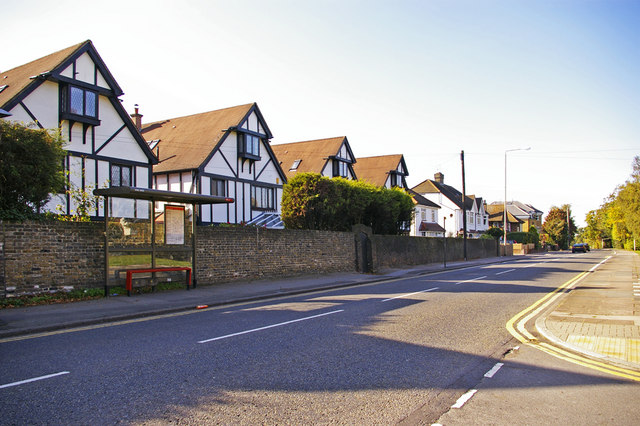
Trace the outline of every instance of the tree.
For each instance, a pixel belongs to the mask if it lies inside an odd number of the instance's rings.
[[[640,155],[633,158],[631,178],[623,185],[618,186],[598,210],[594,210],[588,213],[586,219],[587,225],[583,234],[583,239],[598,248],[604,243],[610,242],[611,247],[632,249],[634,240],[640,240]]]
[[[23,220],[34,216],[49,199],[50,194],[62,191],[65,181],[62,166],[64,156],[63,141],[59,133],[53,133],[47,130],[31,129],[21,124],[0,120],[0,219]]]
[[[560,207],[553,206],[546,217],[543,226],[543,230],[547,235],[548,237],[546,241],[548,243],[557,244],[562,249],[567,249],[569,244],[577,230],[577,228],[573,219],[568,213],[570,210],[570,205],[566,204]]]

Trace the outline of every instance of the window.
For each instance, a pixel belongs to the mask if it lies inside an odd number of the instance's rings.
[[[426,209],[422,209],[421,212],[421,217],[422,221],[426,221],[427,219],[427,211]]]
[[[345,177],[345,179],[348,175],[348,166],[346,162],[335,159],[333,161],[333,177]]]
[[[96,92],[75,86],[69,86],[63,87],[61,94],[61,112],[62,118],[97,125],[99,124],[98,117],[98,96]]]
[[[270,188],[255,186],[253,186],[251,196],[251,207],[258,209],[271,210],[275,210],[275,188]]]
[[[132,187],[132,167],[122,165],[112,164],[111,167],[111,180],[110,178],[111,187],[118,187],[122,186],[127,187]]]
[[[216,179],[211,179],[211,195],[218,196],[226,196],[226,183],[224,180]]]
[[[298,159],[294,161],[289,171],[296,171],[300,164],[302,160],[300,159]]]
[[[432,209],[431,212],[431,222],[435,223],[436,221],[436,211]]]
[[[390,183],[391,187],[395,187],[398,186],[398,175],[395,173],[390,173]]]
[[[260,158],[260,145],[261,139],[257,136],[245,133],[241,133],[239,136],[239,152],[240,156],[250,159],[259,160]]]

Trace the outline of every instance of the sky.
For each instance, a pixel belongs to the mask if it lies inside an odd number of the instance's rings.
[[[386,0],[205,0],[153,1],[3,0],[0,6],[4,42],[0,52],[0,70],[7,70],[90,38],[124,93],[122,103],[130,114],[138,103],[144,123],[256,102],[274,136],[272,144],[346,136],[356,157],[403,154],[409,171],[408,183],[411,188],[441,171],[446,183],[462,190],[461,150],[465,152],[465,193],[483,197],[488,203],[505,200],[505,157],[507,198],[533,205],[546,214],[552,206],[570,205],[577,224],[584,227],[586,212],[599,208],[607,197],[630,177],[632,160],[640,151],[640,0],[529,0]]]

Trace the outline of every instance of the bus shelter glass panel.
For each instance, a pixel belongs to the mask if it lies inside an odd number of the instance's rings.
[[[155,219],[155,261],[157,266],[172,267],[192,267],[193,243],[193,209],[191,205],[156,203],[154,215]]]
[[[126,277],[126,270],[133,269],[144,269],[152,267],[152,232],[151,211],[152,203],[144,200],[109,198],[109,214],[107,227],[108,239],[108,270],[109,286],[124,286]]]

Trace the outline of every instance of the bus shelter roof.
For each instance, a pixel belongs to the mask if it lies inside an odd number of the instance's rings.
[[[108,188],[94,189],[93,194],[97,196],[122,198],[131,199],[141,199],[154,202],[158,201],[171,202],[190,204],[217,204],[230,203],[235,202],[233,198],[218,196],[185,193],[144,188],[130,187],[112,187]]]

